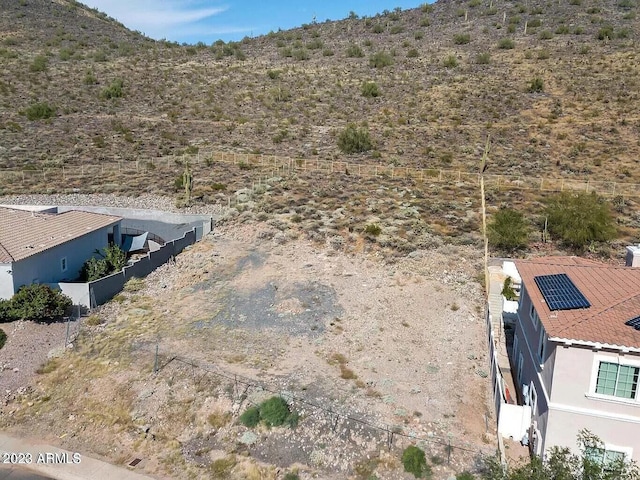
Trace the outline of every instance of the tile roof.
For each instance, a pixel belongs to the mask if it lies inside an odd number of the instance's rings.
[[[640,348],[640,332],[624,323],[640,314],[640,268],[617,267],[576,257],[544,257],[530,260],[515,260],[516,266],[522,278],[522,282],[549,337],[613,345],[623,347]],[[550,311],[534,280],[535,276],[557,274],[565,273],[592,305],[584,309]]]
[[[0,207],[0,263],[9,263],[18,261],[102,228],[108,227],[120,221],[121,217],[81,211],[70,211],[58,214],[46,214]]]

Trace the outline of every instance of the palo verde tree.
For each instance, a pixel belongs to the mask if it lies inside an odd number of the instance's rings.
[[[496,248],[507,251],[513,251],[524,248],[528,245],[529,226],[526,221],[522,213],[510,208],[502,208],[493,215],[491,223],[488,226],[488,231],[489,243]]]
[[[547,228],[550,233],[560,239],[565,245],[579,250],[583,249],[592,242],[605,242],[614,238],[616,230],[609,203],[594,193],[578,192],[563,192],[553,196],[547,201],[544,213],[547,223]]]

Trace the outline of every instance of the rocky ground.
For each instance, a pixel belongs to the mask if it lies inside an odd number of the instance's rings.
[[[138,468],[165,478],[204,477],[221,468],[229,478],[254,478],[250,472],[257,472],[265,478],[279,478],[284,472],[297,471],[301,478],[365,478],[374,473],[380,478],[402,478],[401,449],[414,442],[424,448],[438,478],[445,479],[465,469],[472,469],[479,454],[495,451],[491,412],[481,290],[476,281],[481,255],[472,247],[442,245],[388,260],[363,244],[356,255],[335,239],[320,243],[311,241],[281,221],[256,222],[237,219],[217,228],[216,232],[178,256],[175,264],[163,266],[94,313],[93,322],[84,321],[79,339],[65,355],[46,364],[43,373],[23,377],[32,387],[8,394],[2,407],[3,427],[55,438],[65,446],[121,463],[142,457]],[[239,413],[278,392],[300,416],[298,428],[249,429],[236,422]],[[27,351],[32,373],[41,366],[49,345],[41,345],[39,352]],[[157,375],[153,373],[155,345],[159,351]],[[37,331],[25,323],[21,331]],[[2,376],[14,374],[8,361],[8,368]],[[147,203],[152,208],[165,208],[159,203]]]

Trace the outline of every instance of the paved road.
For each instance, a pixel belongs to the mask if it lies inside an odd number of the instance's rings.
[[[38,474],[30,470],[25,469],[20,467],[8,467],[0,466],[0,480],[56,480],[51,477]]]
[[[31,463],[27,466],[12,465],[0,463],[0,480],[119,480],[155,480],[151,477],[134,472],[129,469],[117,466],[73,452],[68,451],[32,440],[18,439],[0,432],[0,462],[18,458],[5,456],[5,452],[17,454],[22,453],[31,455]],[[22,455],[23,459],[29,457]]]

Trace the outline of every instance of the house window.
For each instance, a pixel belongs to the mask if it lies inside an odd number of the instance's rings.
[[[67,270],[67,259],[66,257],[62,257],[61,260],[60,265],[61,263],[61,270],[62,272],[66,272]]]
[[[607,448],[591,447],[586,447],[585,454],[586,458],[595,463],[604,466],[605,471],[612,472],[618,469],[626,459],[627,456],[625,452]]]
[[[599,394],[608,395],[628,399],[635,399],[637,395],[638,379],[640,371],[640,367],[619,364],[611,362],[601,361],[599,365],[596,384],[595,392]]]
[[[539,317],[532,303],[530,307],[530,314],[531,320],[533,324],[535,329],[537,329],[539,321]]]
[[[538,350],[538,356],[540,365],[544,364],[544,358],[546,343],[546,339],[545,332],[543,328],[541,328],[540,331]]]

